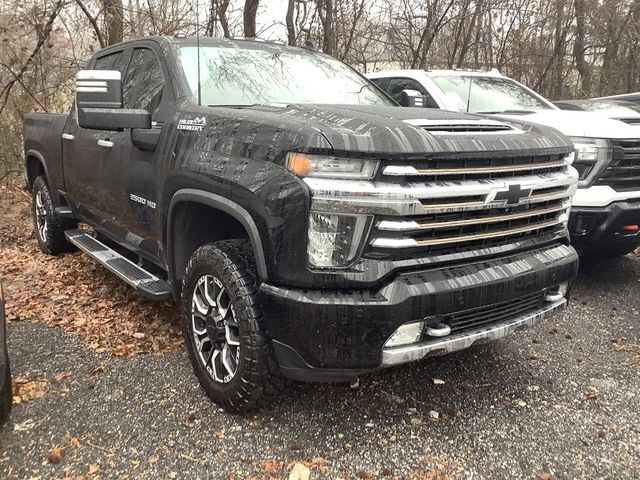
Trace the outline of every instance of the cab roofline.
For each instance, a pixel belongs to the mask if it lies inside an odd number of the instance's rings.
[[[238,37],[228,38],[219,38],[200,36],[201,37],[181,35],[179,34],[174,36],[145,36],[129,39],[119,43],[111,45],[100,50],[100,52],[117,48],[133,43],[143,41],[152,41],[162,46],[175,45],[195,45],[199,43],[202,46],[242,46],[243,44],[257,46],[266,46],[307,51],[311,49],[295,46],[290,46],[280,41],[257,38]]]

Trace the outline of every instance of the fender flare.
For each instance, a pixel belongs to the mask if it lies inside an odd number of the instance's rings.
[[[167,219],[167,227],[166,231],[167,241],[167,251],[169,263],[171,270],[171,276],[175,278],[175,262],[173,248],[173,214],[177,204],[187,201],[202,204],[219,210],[233,217],[238,220],[248,233],[252,246],[256,263],[257,273],[261,280],[265,280],[268,278],[267,273],[266,261],[262,244],[256,224],[248,211],[238,204],[222,196],[202,190],[186,188],[177,190],[171,198]]]
[[[41,164],[46,176],[47,181],[48,185],[50,180],[49,177],[48,170],[46,162],[43,156],[39,151],[33,149],[29,149],[25,154],[25,159],[24,163],[25,167],[25,176],[28,182],[30,180],[28,176],[29,175],[28,166],[28,162],[30,157],[36,158]]]

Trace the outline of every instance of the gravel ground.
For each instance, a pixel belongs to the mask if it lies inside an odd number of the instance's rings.
[[[47,380],[42,396],[14,406],[11,420],[0,433],[0,478],[58,478],[85,475],[92,478],[286,478],[295,462],[305,462],[313,478],[532,479],[640,479],[640,354],[632,348],[640,342],[640,257],[627,258],[583,264],[569,310],[546,323],[493,344],[480,345],[460,353],[364,377],[357,391],[343,385],[294,385],[277,406],[256,415],[241,417],[227,414],[208,401],[199,388],[184,353],[118,358],[93,352],[77,336],[30,321],[12,322],[7,330],[14,377]],[[64,450],[62,459],[50,453],[56,447]]]

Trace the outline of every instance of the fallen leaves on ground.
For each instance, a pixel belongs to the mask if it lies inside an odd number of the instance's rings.
[[[413,480],[453,480],[457,478],[463,478],[464,466],[459,461],[450,459],[442,456],[430,454],[425,456],[423,460],[428,466],[413,470],[409,478]]]
[[[161,353],[181,349],[182,341],[178,309],[170,302],[158,303],[143,299],[134,290],[88,256],[79,252],[53,257],[40,253],[32,229],[29,194],[15,182],[1,185],[0,252],[0,277],[4,281],[7,298],[7,317],[10,322],[25,319],[41,321],[50,326],[59,327],[68,332],[80,334],[88,345],[99,352],[106,352],[118,356],[127,356],[150,352]]]
[[[537,480],[556,480],[556,477],[546,472],[541,472],[536,475]]]
[[[304,465],[300,463],[295,463],[289,475],[289,480],[309,480],[310,476],[310,472],[309,468]]]
[[[50,463],[55,464],[59,464],[62,459],[65,455],[65,449],[61,447],[53,447],[49,452],[47,456],[47,459]]]
[[[444,469],[438,467],[428,470],[419,469],[412,472],[411,478],[415,480],[453,480],[454,478],[449,472]]]
[[[615,338],[610,341],[616,351],[623,352],[631,355],[634,362],[640,364],[640,344],[629,343],[622,340],[622,339]]]
[[[43,397],[47,391],[48,385],[47,380],[24,378],[14,377],[12,380],[13,404],[20,404],[33,399]]]
[[[599,396],[599,391],[594,387],[589,387],[585,394],[585,398],[588,400],[597,400]]]

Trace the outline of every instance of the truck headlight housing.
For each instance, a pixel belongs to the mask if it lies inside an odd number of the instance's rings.
[[[379,161],[375,160],[348,158],[344,158],[327,155],[312,155],[294,152],[288,152],[286,160],[286,165],[289,170],[302,177],[332,178],[353,179],[370,179],[375,175]]]
[[[575,157],[572,166],[578,171],[579,177],[579,186],[582,187],[588,184],[590,179],[594,177],[598,172],[608,164],[612,156],[612,149],[611,144],[607,139],[603,139],[583,137],[569,137],[573,143],[575,148]]]
[[[348,266],[358,255],[364,235],[370,226],[370,217],[362,215],[346,215],[311,212],[309,220],[308,241],[308,258],[311,265],[316,267],[335,268]]]

